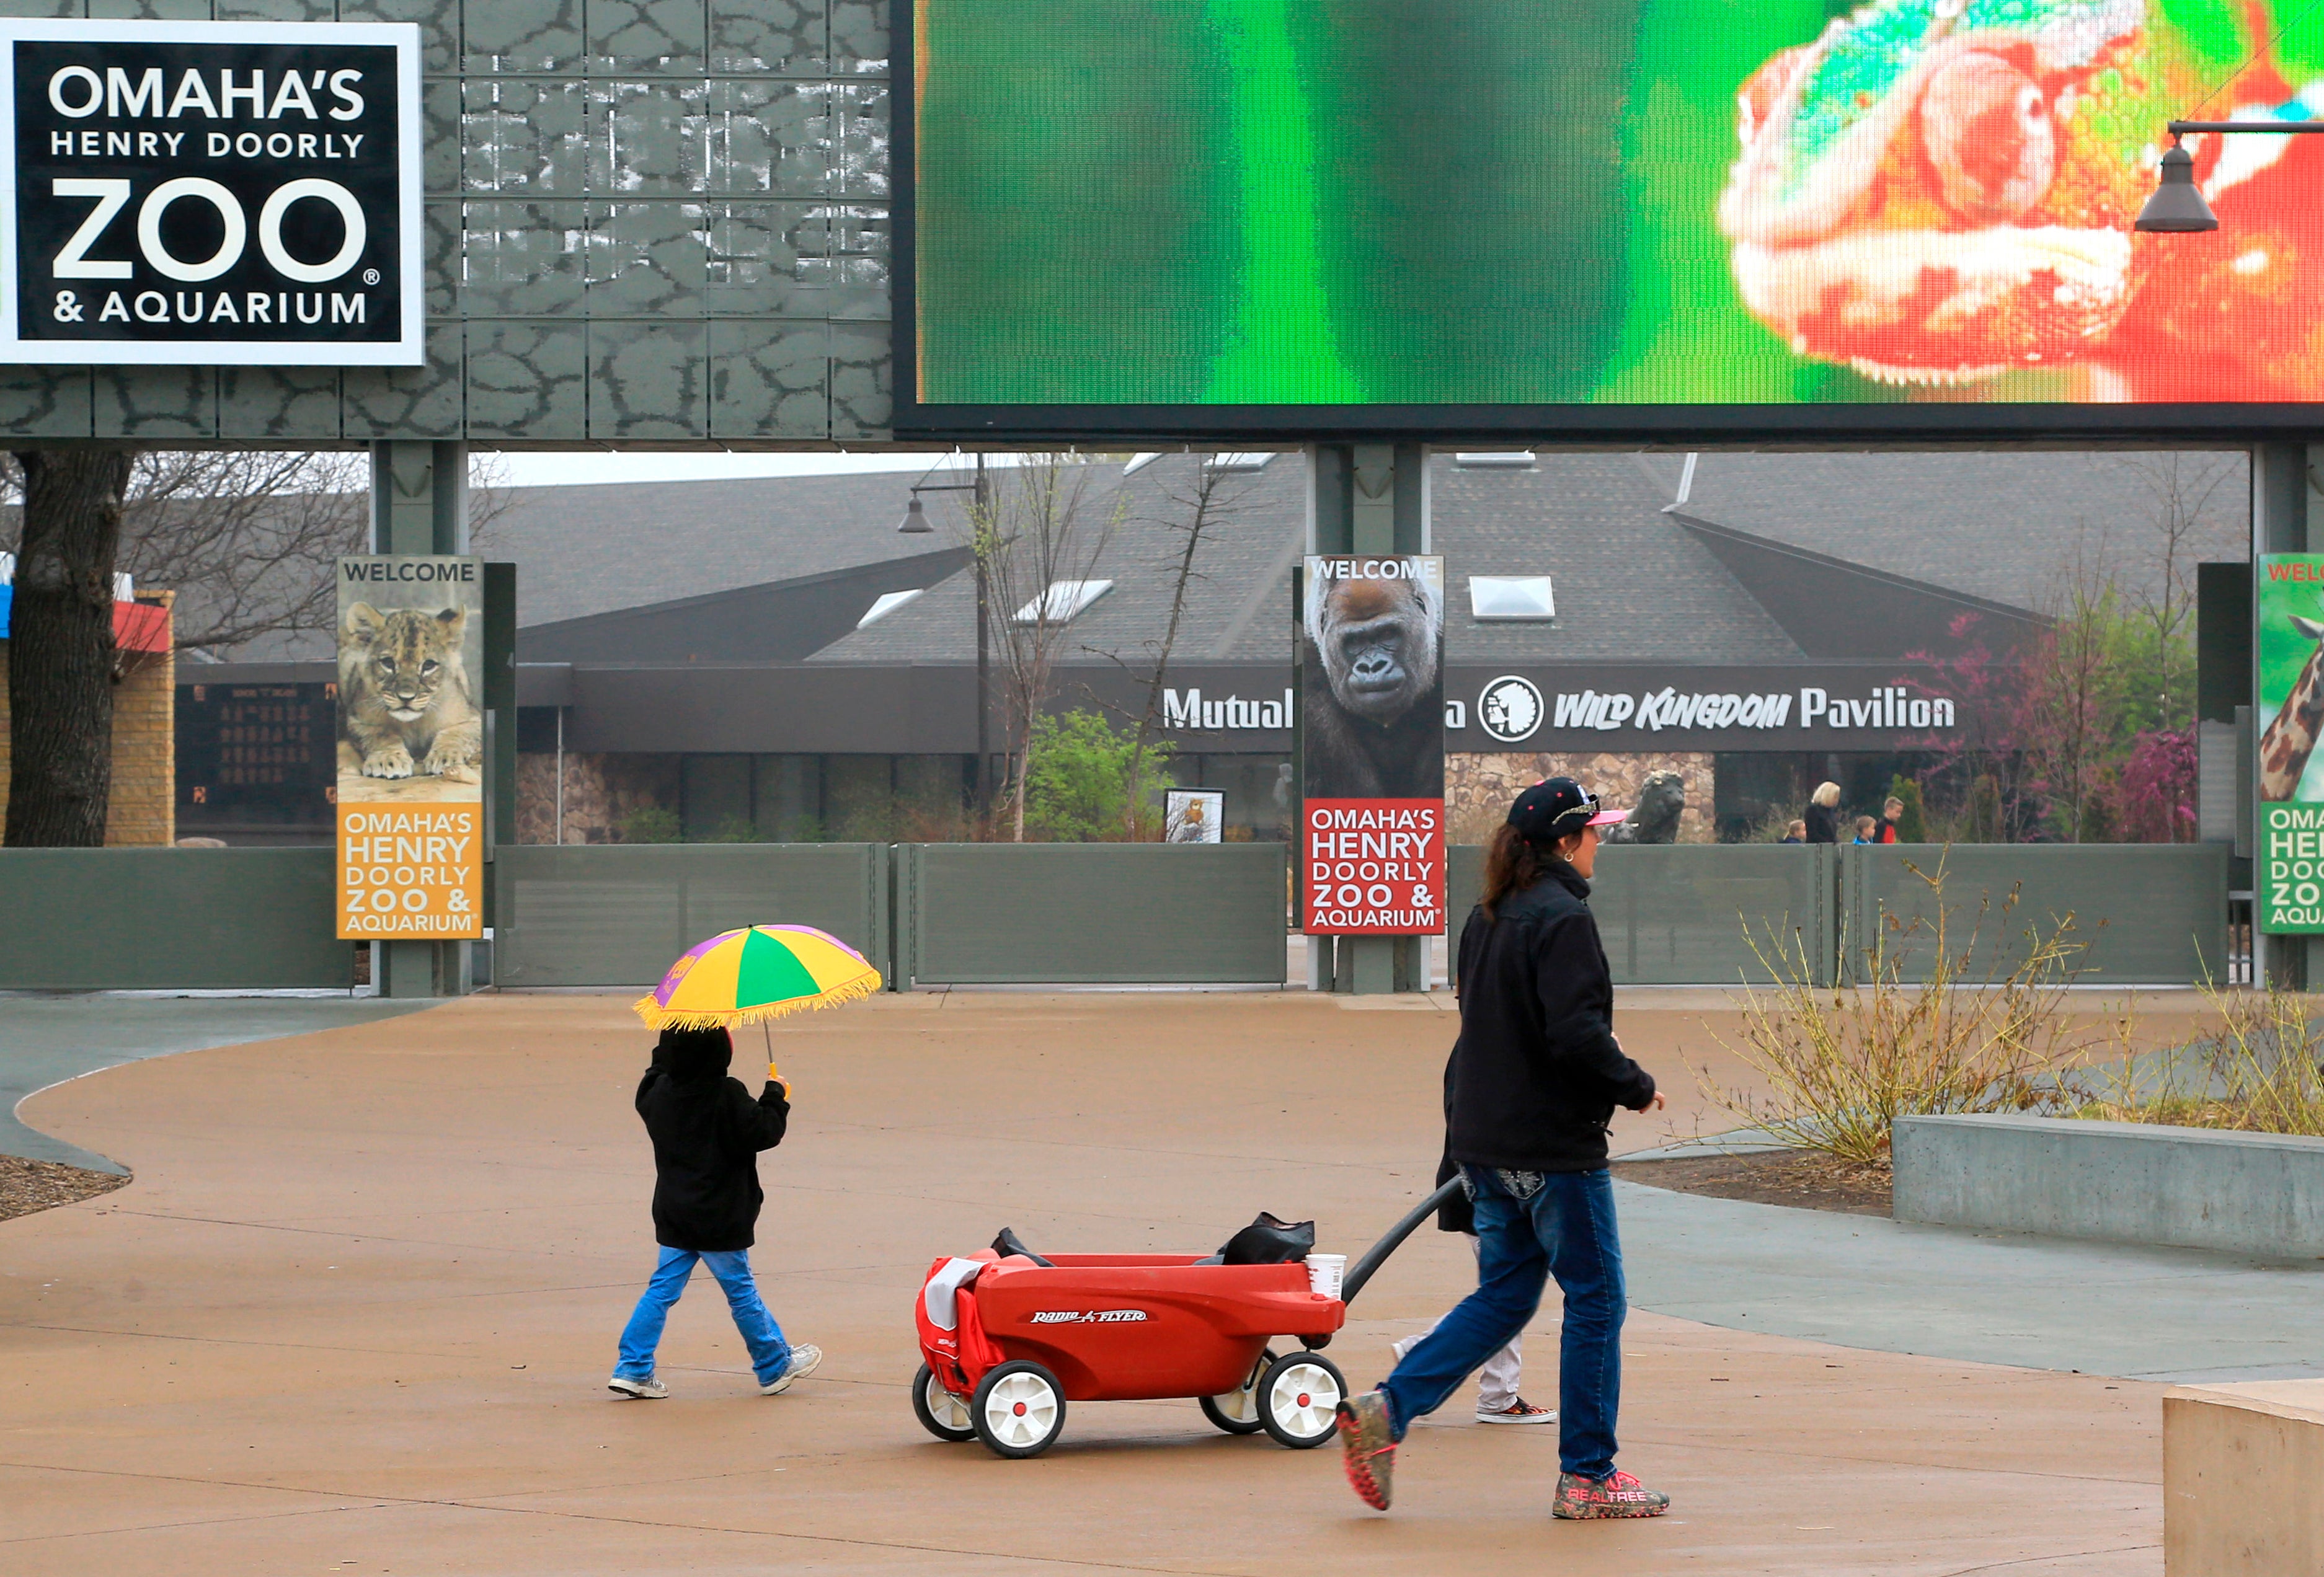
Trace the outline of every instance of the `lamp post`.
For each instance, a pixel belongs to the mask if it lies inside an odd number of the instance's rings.
[[[2173,144],[2162,157],[2158,189],[2148,198],[2133,226],[2140,232],[2172,234],[2209,232],[2218,228],[2218,221],[2192,179],[2192,158],[2179,143],[2184,134],[2197,133],[2285,134],[2324,133],[2324,121],[2218,122],[2172,121],[2166,125]]]
[[[976,691],[976,749],[973,791],[979,813],[989,809],[989,581],[982,536],[988,523],[989,495],[984,455],[975,454],[973,481],[944,484],[919,483],[912,485],[906,515],[896,530],[902,534],[925,534],[934,531],[919,495],[927,492],[971,491],[974,536]]]

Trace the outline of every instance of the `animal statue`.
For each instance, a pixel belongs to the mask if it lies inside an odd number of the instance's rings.
[[[2324,623],[2295,615],[2290,622],[2303,638],[2318,642],[2281,707],[2260,738],[2258,752],[2261,772],[2259,797],[2263,801],[2286,801],[2294,798],[2324,724]]]
[[[2314,400],[2324,394],[2324,338],[2316,321],[2324,290],[2324,138],[2200,135],[2188,140],[2196,179],[2221,221],[2215,235],[2140,235],[2130,225],[2153,188],[2166,122],[2214,97],[2224,60],[2250,61],[2207,118],[2306,120],[2316,85],[2287,82],[2275,66],[2267,0],[1877,0],[1768,60],[1739,90],[1738,156],[1717,212],[1744,304],[1797,352],[1893,383],[1954,384],[2028,368],[2064,373],[2055,398],[2199,401]],[[2293,58],[2313,58],[2312,32],[2299,38]],[[2324,26],[2305,11],[2289,20],[2305,31]]]
[[[1611,844],[1666,844],[1675,843],[1681,817],[1686,803],[1683,779],[1674,770],[1657,770],[1647,775],[1642,785],[1639,800],[1622,822],[1609,828],[1601,835],[1601,842]]]
[[[1421,578],[1317,577],[1307,586],[1301,694],[1306,798],[1443,798],[1443,680],[1440,663],[1442,610],[1438,593]]]
[[[363,776],[383,779],[465,773],[474,768],[481,757],[482,722],[471,698],[462,650],[467,613],[457,607],[436,613],[401,608],[383,613],[366,603],[350,606],[343,622],[340,654],[340,711],[344,735],[359,760]]]

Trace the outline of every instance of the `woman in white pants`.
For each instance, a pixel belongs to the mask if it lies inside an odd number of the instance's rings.
[[[1557,1422],[1556,1411],[1526,1402],[1518,1393],[1522,1362],[1520,1336],[1490,1357],[1478,1371],[1480,1388],[1476,1416],[1480,1423],[1496,1425],[1545,1425]],[[1397,1360],[1436,1327],[1434,1323],[1427,1330],[1405,1336],[1393,1344],[1392,1351]],[[1467,1239],[1473,1254],[1479,1250],[1479,1240],[1471,1234]]]

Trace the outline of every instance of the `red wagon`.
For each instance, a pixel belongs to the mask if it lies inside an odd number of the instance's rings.
[[[914,1311],[923,1360],[913,1385],[914,1413],[931,1434],[951,1443],[977,1438],[1003,1457],[1031,1457],[1048,1448],[1063,1431],[1067,1402],[1196,1397],[1209,1421],[1230,1434],[1266,1433],[1294,1450],[1320,1446],[1336,1432],[1335,1408],[1347,1390],[1342,1374],[1319,1351],[1344,1323],[1347,1305],[1406,1237],[1462,1187],[1457,1178],[1429,1194],[1347,1268],[1338,1296],[1314,1292],[1305,1262],[1222,1263],[1248,1232],[1283,1240],[1287,1224],[1264,1214],[1218,1255],[1033,1255],[1004,1230],[991,1249],[933,1263]],[[1299,1344],[1280,1353],[1268,1344],[1278,1337]]]
[[[1345,1383],[1340,1370],[1317,1351],[1345,1321],[1343,1299],[1314,1292],[1304,1263],[1236,1265],[1202,1263],[1193,1255],[1056,1255],[1044,1265],[1029,1256],[983,1250],[973,1257],[939,1259],[931,1268],[915,1311],[923,1359],[912,1392],[916,1414],[931,1434],[953,1443],[976,1438],[1002,1457],[1031,1457],[1047,1449],[1063,1431],[1067,1402],[1196,1397],[1210,1422],[1232,1434],[1265,1431],[1286,1447],[1309,1449],[1331,1439]],[[1299,1344],[1278,1354],[1268,1343],[1278,1337]]]

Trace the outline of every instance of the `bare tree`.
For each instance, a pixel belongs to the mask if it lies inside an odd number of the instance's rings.
[[[1207,578],[1196,567],[1203,548],[1232,521],[1251,488],[1250,476],[1222,468],[1213,456],[1199,456],[1191,481],[1160,490],[1165,510],[1153,522],[1175,537],[1166,566],[1172,577],[1168,612],[1160,639],[1141,643],[1152,662],[1146,677],[1146,701],[1139,720],[1126,780],[1124,835],[1133,840],[1139,835],[1140,805],[1136,802],[1135,787],[1144,781],[1147,758],[1163,718],[1163,699],[1169,666],[1193,586]],[[1126,669],[1137,667],[1119,652],[1084,647],[1094,655],[1105,656]]]
[[[993,650],[1005,673],[1012,764],[1010,791],[1014,840],[1022,843],[1035,727],[1051,692],[1054,669],[1073,617],[1080,611],[1082,585],[1093,579],[1123,512],[1119,496],[1103,513],[1092,508],[1087,495],[1093,466],[1071,453],[1036,453],[995,476],[985,503],[969,508],[972,544],[988,586],[988,625]]]
[[[146,450],[134,455],[124,500],[115,567],[143,585],[179,592],[171,614],[176,648],[219,654],[265,638],[330,630],[336,618],[333,565],[339,557],[364,552],[370,509],[369,457],[358,452],[240,450]],[[469,492],[470,533],[475,540],[509,505],[493,456],[480,459]],[[21,475],[14,467],[0,475],[0,505],[20,513]]]
[[[2236,471],[2227,456],[2170,452],[2132,457],[2127,464],[2144,484],[2146,521],[2153,533],[2147,546],[2160,555],[2153,582],[2141,585],[2134,599],[2138,617],[2150,627],[2155,658],[2155,710],[2165,722],[2175,718],[2191,665],[2186,659],[2196,612],[2196,568],[2205,537],[2215,526],[2214,514],[2225,502],[2220,496]]]

